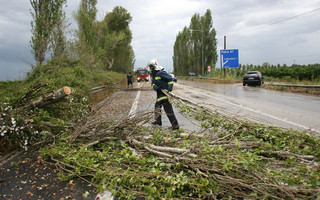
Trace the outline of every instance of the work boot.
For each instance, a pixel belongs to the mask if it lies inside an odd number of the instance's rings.
[[[154,121],[150,123],[153,125],[163,126],[162,125],[162,123],[156,122],[158,121]]]
[[[172,126],[171,129],[174,130],[179,130],[179,126]]]

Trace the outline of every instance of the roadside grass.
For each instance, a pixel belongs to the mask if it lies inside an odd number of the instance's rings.
[[[320,96],[320,89],[310,88],[293,87],[280,86],[270,85],[265,85],[267,84],[261,86],[261,87],[266,89],[273,90],[283,91],[288,92],[304,94],[318,96]]]
[[[301,80],[295,79],[291,77],[285,77],[281,79],[277,78],[264,76],[264,80],[267,82],[284,83],[288,84],[305,85],[320,85],[320,81],[318,80],[312,80],[314,81],[306,80]]]
[[[0,81],[0,101],[3,102],[4,101],[18,98],[22,95],[33,85],[41,83],[48,85],[54,89],[58,89],[64,86],[70,87],[74,89],[78,95],[88,96],[90,93],[90,89],[97,86],[106,85],[110,87],[121,87],[125,86],[125,81],[126,79],[124,74],[120,74],[118,73],[97,68],[97,69],[90,70],[76,63],[70,63],[56,64],[48,63],[48,64],[34,69],[33,72],[28,74],[25,80],[19,81]]]
[[[124,87],[126,79],[124,74],[117,73],[97,68],[95,69],[88,69],[78,63],[50,63],[36,68],[28,74],[25,80],[17,81],[8,81],[0,82],[0,140],[1,146],[0,151],[6,151],[9,149],[22,148],[27,149],[30,145],[47,142],[54,137],[58,138],[61,131],[69,127],[72,122],[84,116],[90,112],[90,108],[103,99],[110,95],[118,88]],[[19,109],[65,86],[71,87],[71,95],[66,98],[65,101],[58,102],[39,109],[24,110]],[[91,94],[89,89],[106,84],[106,90],[96,94]]]
[[[0,102],[10,102],[11,99],[15,97],[19,96],[22,91],[22,87],[21,86],[23,83],[23,81],[0,81]]]

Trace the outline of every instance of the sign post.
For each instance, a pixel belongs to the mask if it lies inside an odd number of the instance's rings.
[[[223,49],[225,50],[220,50],[220,56],[221,68],[225,69],[228,68],[238,68],[239,66],[239,54],[238,49]]]

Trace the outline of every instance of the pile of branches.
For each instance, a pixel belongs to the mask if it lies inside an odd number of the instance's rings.
[[[101,120],[81,122],[82,125],[55,145],[41,150],[43,156],[55,163],[61,171],[59,175],[64,179],[79,177],[97,186],[100,191],[109,190],[116,196],[132,199],[139,197],[150,199],[316,199],[320,197],[319,183],[320,179],[320,168],[318,163],[320,158],[319,139],[307,133],[281,129],[276,127],[267,127],[263,125],[224,116],[217,113],[207,111],[191,104],[180,103],[176,101],[182,113],[201,121],[203,129],[198,132],[173,131],[147,126],[152,117],[152,113],[145,113],[135,117],[128,117],[112,121]]]
[[[10,148],[23,148],[27,150],[30,146],[45,142],[52,139],[52,134],[57,133],[66,129],[66,124],[62,118],[61,120],[57,113],[61,114],[71,109],[64,107],[60,104],[53,106],[57,103],[62,102],[68,102],[67,97],[71,94],[71,89],[66,86],[59,89],[54,89],[47,84],[37,83],[38,84],[31,85],[24,94],[9,102],[4,102],[0,103],[0,140],[5,143],[7,143]],[[0,150],[6,150],[1,148]]]

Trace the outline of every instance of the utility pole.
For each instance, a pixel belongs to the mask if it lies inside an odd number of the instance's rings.
[[[201,30],[202,36],[202,77],[204,77],[204,44],[203,40],[204,38],[203,34],[203,30]]]
[[[224,36],[224,50],[226,50],[226,36]],[[226,69],[224,67],[224,78],[226,78]],[[223,64],[223,61],[222,62]]]

